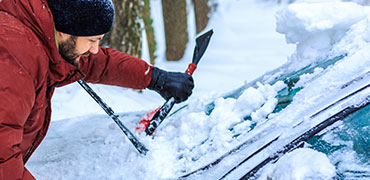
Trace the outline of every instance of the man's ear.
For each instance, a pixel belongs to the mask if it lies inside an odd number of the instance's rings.
[[[56,37],[59,42],[60,42],[67,40],[69,38],[70,38],[71,35],[58,31],[56,31]]]

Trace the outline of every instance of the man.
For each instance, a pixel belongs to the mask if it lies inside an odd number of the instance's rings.
[[[111,28],[113,22],[114,10],[111,0],[0,0],[0,180],[28,179],[35,179],[24,165],[46,135],[50,121],[51,110],[50,101],[55,87],[62,86],[82,79],[91,83],[99,83],[137,89],[147,88],[154,90],[168,100],[172,95],[178,103],[186,100],[191,94],[194,85],[191,76],[183,73],[167,72],[152,66],[141,60],[115,50],[98,46],[100,40]]]

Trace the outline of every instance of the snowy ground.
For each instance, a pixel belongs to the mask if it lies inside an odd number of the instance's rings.
[[[151,149],[146,157],[139,156],[116,125],[109,119],[95,102],[76,84],[58,89],[53,98],[53,120],[47,137],[28,162],[27,166],[37,179],[159,179],[174,178],[199,166],[221,155],[247,137],[251,125],[250,121],[241,122],[241,117],[250,114],[254,122],[264,121],[267,116],[287,126],[296,117],[321,101],[322,96],[337,88],[352,77],[368,71],[370,66],[370,55],[368,51],[370,44],[369,9],[352,3],[334,3],[294,5],[286,9],[286,5],[278,6],[271,3],[252,1],[241,1],[219,0],[219,8],[212,18],[207,30],[213,28],[215,33],[207,51],[194,74],[196,86],[193,95],[188,101],[189,107],[169,119],[157,133],[154,139],[139,134],[139,138]],[[293,71],[326,58],[344,54],[348,56],[328,70],[317,68],[314,73],[303,75],[297,85],[305,88],[285,111],[276,115],[271,113],[277,102],[275,97],[278,91],[286,87],[281,81],[271,85],[262,83],[256,88],[249,88],[237,99],[215,98],[240,86],[285,63],[286,71]],[[144,113],[153,109],[162,104],[163,100],[156,93],[145,90],[141,93],[123,88],[94,85],[92,86],[114,110],[122,115],[120,117],[129,128],[133,129]],[[281,159],[279,166],[272,166],[264,173],[279,179],[293,178],[292,174],[286,174],[275,167],[286,167],[297,158],[304,156],[316,156],[315,162],[321,162],[321,172],[331,178],[334,167],[324,154],[308,149],[304,149],[299,153],[293,153]],[[163,41],[159,46],[157,67],[173,71],[184,71],[192,55],[194,43],[189,43],[187,54],[180,62],[170,63],[163,61]],[[156,29],[159,38],[163,37],[160,18],[160,0],[153,1]],[[204,105],[211,100],[215,100],[215,108],[209,116],[203,110]],[[321,173],[316,171],[307,162],[299,165],[307,168],[309,173]],[[232,138],[236,133],[241,135],[237,138]],[[293,118],[285,119],[287,113]],[[194,34],[193,25],[189,31]],[[229,131],[230,126],[234,127],[233,132]],[[294,44],[288,46],[286,42]]]

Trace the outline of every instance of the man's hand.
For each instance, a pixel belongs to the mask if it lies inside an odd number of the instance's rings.
[[[171,98],[171,97],[175,97],[176,103],[179,103],[184,101],[188,99],[188,98],[192,93],[192,89],[194,88],[194,84],[192,76],[185,73],[177,72],[168,72],[155,67],[154,67],[152,71],[152,78],[148,88],[157,92],[165,99],[167,100]]]

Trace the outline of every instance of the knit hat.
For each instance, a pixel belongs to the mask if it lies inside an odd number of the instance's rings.
[[[56,30],[65,33],[76,36],[94,36],[104,34],[110,31],[113,23],[114,15],[114,8],[113,4],[111,0],[48,0],[48,3],[54,18],[54,22]]]

